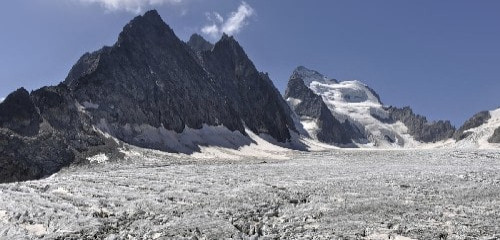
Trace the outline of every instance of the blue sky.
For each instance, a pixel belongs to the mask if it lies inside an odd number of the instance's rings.
[[[231,31],[260,70],[269,73],[277,88],[283,92],[292,70],[299,65],[307,66],[339,80],[361,80],[376,90],[386,105],[410,106],[418,113],[427,116],[430,120],[449,119],[456,125],[460,125],[469,117],[478,111],[500,107],[500,1],[493,0],[475,1],[448,0],[438,1],[429,0],[417,1],[400,0],[366,1],[349,0],[341,1],[285,1],[179,0],[8,0],[1,3],[0,18],[0,98],[21,86],[31,90],[47,85],[53,85],[63,80],[71,67],[83,53],[99,49],[103,45],[113,44],[122,28],[131,18],[147,9],[156,8],[181,39],[187,40],[193,32],[201,33],[214,42],[222,31]]]

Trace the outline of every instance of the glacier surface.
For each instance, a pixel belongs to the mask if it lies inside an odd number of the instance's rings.
[[[435,149],[429,150],[406,150],[332,149],[326,151],[302,152],[261,145],[265,150],[260,153],[249,146],[242,152],[220,148],[208,148],[197,155],[174,154],[128,146],[124,148],[125,158],[119,161],[100,161],[103,157],[96,157],[92,164],[66,168],[56,174],[42,180],[4,184],[0,184],[0,239],[187,239],[272,239],[276,238],[293,239],[438,239],[443,236],[449,239],[494,239],[500,237],[499,217],[500,211],[500,151],[490,150]]]

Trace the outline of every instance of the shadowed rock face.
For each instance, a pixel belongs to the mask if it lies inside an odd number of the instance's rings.
[[[187,43],[187,45],[191,47],[194,51],[198,52],[211,51],[214,46],[214,45],[207,41],[201,36],[198,34],[193,34]]]
[[[493,134],[488,140],[488,142],[493,143],[500,143],[500,127],[496,129],[495,130]]]
[[[41,119],[34,104],[33,103],[28,92],[24,88],[20,88],[14,92],[9,95],[0,105],[0,128],[6,128],[10,129],[16,133],[23,136],[33,136],[37,134],[39,130],[39,124],[41,123]]]
[[[79,112],[69,91],[63,84],[56,87],[44,87],[29,94],[26,90],[20,89],[10,95],[0,106],[0,114],[8,116],[24,125],[3,124],[0,130],[0,183],[36,179],[55,173],[63,167],[75,162],[85,161],[85,158],[101,151],[106,152],[109,156],[118,155],[116,143],[105,138],[93,129],[88,118]]]
[[[291,115],[291,111],[279,92],[275,87],[267,74],[258,72],[254,65],[250,60],[240,45],[235,39],[224,34],[221,39],[215,45],[212,51],[206,51],[202,53],[202,57],[203,67],[208,71],[210,79],[214,81],[216,87],[223,96],[225,100],[242,120],[250,130],[256,133],[264,133],[270,135],[282,143],[290,138],[290,130],[296,131]]]
[[[417,141],[426,142],[434,142],[443,140],[448,139],[452,137],[455,131],[455,127],[453,127],[449,121],[428,122],[425,117],[414,113],[410,107],[398,108],[392,106],[386,109],[389,113],[390,119],[389,121],[399,121],[403,122],[408,129],[409,134],[413,136]]]
[[[489,111],[481,111],[466,121],[456,132],[453,137],[454,139],[458,141],[463,139],[467,137],[470,133],[466,133],[467,130],[478,127],[483,124],[487,122],[491,117]]]
[[[267,133],[282,143],[290,138],[289,128],[293,129],[291,117],[286,114],[288,108],[267,76],[259,73],[234,38],[225,36],[213,46],[198,35],[193,35],[188,43],[193,49],[177,38],[171,29],[162,20],[156,11],[149,11],[143,16],[136,17],[124,29],[115,45],[84,56],[73,68],[65,82],[71,88],[79,102],[91,102],[99,106],[89,111],[94,123],[105,122],[107,130],[114,136],[126,142],[143,147],[150,147],[149,141],[137,140],[132,132],[126,130],[125,125],[149,125],[157,128],[161,127],[181,133],[185,127],[200,129],[203,124],[212,125],[223,125],[232,131],[236,130],[245,134],[244,124],[257,134]],[[199,60],[191,53],[194,51],[204,51]],[[173,151],[171,148],[159,150]]]
[[[306,117],[316,119],[319,129],[316,136],[319,141],[334,144],[345,144],[352,143],[352,139],[359,136],[350,136],[350,132],[356,133],[355,129],[347,122],[341,123],[334,117],[320,96],[316,94],[304,84],[303,79],[297,74],[293,74],[288,83],[284,98],[287,99],[292,98],[300,101],[295,104],[290,104],[295,112],[300,117]]]

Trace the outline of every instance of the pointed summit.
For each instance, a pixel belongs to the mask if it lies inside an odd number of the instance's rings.
[[[158,19],[162,21],[161,17],[157,11],[158,10],[153,9],[151,10],[150,10],[144,13],[143,18],[145,18],[154,20],[154,19],[158,20]]]
[[[39,130],[39,125],[42,121],[32,100],[31,100],[29,92],[25,88],[20,88],[15,91],[7,96],[5,100],[0,105],[0,128],[7,128],[21,135],[26,136],[33,136],[37,134]]]
[[[303,66],[299,66],[293,71],[292,76],[294,78],[299,78],[303,79],[305,85],[309,87],[310,83],[314,81],[315,81],[323,83],[338,83],[337,79],[332,79],[325,76],[317,71],[309,69]]]
[[[187,43],[194,51],[200,52],[205,51],[211,51],[214,45],[206,40],[200,35],[195,33],[195,34],[192,35]]]
[[[167,41],[171,43],[175,42],[177,45],[180,41],[175,34],[171,28],[163,21],[161,17],[156,10],[150,10],[141,16],[137,16],[126,25],[123,29],[118,38],[117,45],[120,46],[123,44],[134,43],[138,43],[142,41],[145,44],[161,44]]]

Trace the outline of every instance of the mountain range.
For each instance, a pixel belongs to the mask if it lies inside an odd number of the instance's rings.
[[[104,47],[94,52],[84,54],[72,68],[64,81],[56,86],[49,86],[30,92],[22,88],[11,93],[0,105],[0,182],[7,182],[37,179],[54,173],[71,164],[86,164],[91,157],[102,154],[107,158],[122,158],[120,149],[125,144],[164,151],[190,154],[200,151],[200,146],[214,146],[235,149],[255,143],[251,136],[258,136],[276,145],[299,150],[309,150],[306,139],[339,147],[374,148],[467,147],[498,147],[500,142],[500,109],[478,113],[457,130],[449,121],[430,122],[424,117],[413,112],[410,107],[401,108],[384,105],[376,91],[359,81],[338,81],[302,66],[295,69],[292,73],[284,96],[276,89],[268,74],[258,71],[241,46],[232,36],[224,35],[214,45],[195,33],[187,42],[182,42],[153,9],[131,20],[123,29],[114,45]]]

